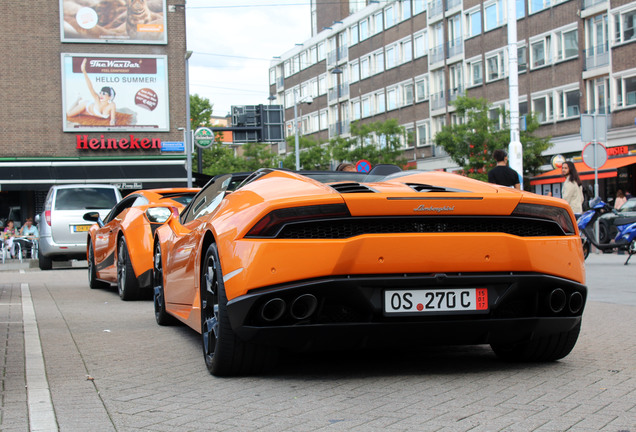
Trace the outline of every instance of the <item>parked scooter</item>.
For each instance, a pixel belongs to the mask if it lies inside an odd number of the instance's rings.
[[[594,226],[597,219],[603,214],[611,211],[611,212],[619,213],[598,197],[590,200],[590,209],[579,216],[577,223],[580,233],[582,239],[584,255],[587,259],[592,245],[598,249],[603,251],[614,250],[625,251],[629,254],[624,264],[627,265],[632,255],[636,253],[636,217],[618,217],[613,219],[613,223],[617,228],[617,233],[615,238],[609,243],[598,243],[596,240],[596,234],[594,230]]]

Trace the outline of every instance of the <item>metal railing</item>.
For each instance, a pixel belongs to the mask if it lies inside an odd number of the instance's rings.
[[[581,9],[583,10],[588,9],[598,4],[603,3],[607,3],[607,0],[582,0],[581,3]]]
[[[609,54],[608,45],[609,44],[605,43],[591,48],[584,51],[585,63],[585,70],[588,70],[608,65],[609,63]]]
[[[463,52],[463,42],[462,38],[458,38],[447,42],[447,58],[451,58],[457,55],[461,55]]]
[[[445,93],[446,92],[442,91],[437,93],[432,93],[430,96],[430,104],[431,110],[435,110],[443,108],[446,106],[446,102]]]
[[[444,45],[439,45],[429,50],[429,60],[430,64],[436,63],[444,60]]]
[[[429,21],[442,15],[444,10],[443,8],[443,4],[442,0],[434,0],[430,2],[429,1],[428,15]]]

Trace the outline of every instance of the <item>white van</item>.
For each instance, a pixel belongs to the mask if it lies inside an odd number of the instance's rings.
[[[75,184],[73,185],[56,185],[51,187],[47,196],[43,212],[36,216],[40,236],[38,252],[39,267],[43,270],[48,270],[52,268],[52,261],[56,261],[76,259],[85,260],[87,247],[87,233],[91,225],[82,218],[87,211],[98,211],[102,219],[106,217],[112,207],[122,199],[121,193],[115,186],[100,184]]]

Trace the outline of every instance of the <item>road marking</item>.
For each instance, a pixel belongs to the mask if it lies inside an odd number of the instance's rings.
[[[31,295],[28,283],[23,283],[21,286],[24,335],[25,357],[28,408],[30,428],[30,432],[43,431],[59,431],[51,399],[50,391],[46,374],[41,344]]]

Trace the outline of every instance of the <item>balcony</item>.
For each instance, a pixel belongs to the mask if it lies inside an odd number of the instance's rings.
[[[447,0],[446,5],[446,11],[448,11],[456,7],[457,7],[461,6],[462,2],[462,0]]]
[[[585,65],[584,70],[589,70],[600,67],[609,65],[609,56],[608,45],[609,44],[605,43],[589,49],[584,50],[585,61]]]
[[[331,124],[329,127],[329,136],[330,138],[342,135],[348,134],[350,130],[350,123],[348,122],[338,122]]]
[[[444,60],[444,47],[443,45],[439,45],[429,50],[429,64],[432,64],[440,62]]]
[[[447,42],[447,57],[445,58],[451,58],[455,56],[460,55],[463,53],[463,47],[462,38],[457,38],[457,39]]]
[[[448,97],[449,103],[455,101],[458,97],[463,96],[465,95],[465,91],[463,87],[462,86],[458,86],[458,87],[451,89],[448,90]]]
[[[429,1],[428,14],[428,18],[429,22],[441,18],[443,14],[444,9],[443,8],[443,4],[442,0],[435,0],[430,2]]]
[[[430,106],[431,110],[436,110],[444,108],[446,106],[446,102],[445,93],[444,91],[436,93],[432,93],[430,96]]]
[[[348,46],[340,46],[337,51],[337,60],[338,62],[342,61],[346,61],[348,58]]]
[[[338,53],[337,50],[332,50],[334,51],[330,51],[327,55],[327,67],[330,68],[334,67],[337,63],[338,57],[337,58]]]
[[[284,77],[280,76],[276,78],[276,83],[277,91],[284,89]]]
[[[582,0],[581,3],[581,8],[582,10],[589,9],[599,4],[603,3],[607,3],[607,0]]]

